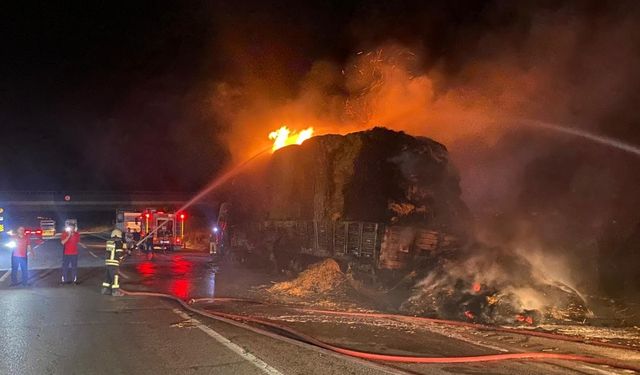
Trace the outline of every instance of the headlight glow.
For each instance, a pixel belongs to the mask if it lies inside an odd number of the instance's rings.
[[[16,241],[12,240],[8,242],[5,245],[6,247],[11,248],[16,248],[17,244],[16,245]]]

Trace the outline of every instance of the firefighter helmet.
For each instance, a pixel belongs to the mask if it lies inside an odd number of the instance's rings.
[[[118,229],[114,229],[111,233],[111,238],[122,238],[122,231]]]

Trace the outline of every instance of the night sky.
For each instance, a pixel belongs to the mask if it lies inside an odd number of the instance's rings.
[[[41,2],[36,5],[2,10],[3,60],[0,66],[1,85],[0,118],[2,125],[2,177],[0,189],[23,190],[50,190],[73,189],[104,190],[130,189],[137,190],[193,190],[225,162],[226,150],[215,140],[219,127],[191,111],[190,102],[196,101],[201,80],[216,71],[214,60],[208,58],[205,46],[211,39],[212,26],[206,9],[177,9],[169,4],[96,2],[59,4]]]
[[[228,147],[218,137],[229,128],[205,109],[209,86],[237,64],[218,50],[220,29],[235,29],[248,34],[245,47],[258,57],[271,54],[271,38],[277,39],[280,32],[291,38],[290,27],[305,34],[302,49],[294,55],[286,68],[303,72],[318,54],[336,54],[338,30],[324,26],[336,22],[339,30],[348,20],[351,6],[327,3],[316,10],[291,8],[288,4],[265,5],[255,4],[239,5],[209,2],[137,1],[133,2],[40,2],[27,6],[3,7],[1,12],[3,60],[0,64],[0,121],[2,132],[0,155],[0,190],[139,190],[194,191],[201,187],[229,161]],[[261,29],[272,34],[262,36]]]
[[[0,10],[2,60],[0,64],[0,123],[2,128],[0,154],[0,190],[127,190],[196,191],[231,162],[233,145],[244,141],[226,137],[237,123],[215,111],[221,82],[232,88],[251,82],[264,97],[283,102],[300,96],[300,85],[317,61],[327,61],[344,69],[359,51],[367,51],[389,41],[422,50],[417,69],[427,72],[437,69],[434,80],[438,94],[469,84],[472,63],[506,52],[515,56],[515,63],[530,70],[540,63],[519,52],[533,48],[520,42],[532,36],[539,24],[561,17],[583,20],[595,31],[604,13],[614,25],[617,15],[638,14],[633,2],[621,2],[622,6],[604,6],[601,1],[559,3],[555,1],[520,2],[502,1],[324,1],[320,2],[280,1],[205,1],[41,2],[5,2]],[[348,83],[329,87],[331,94],[342,98],[352,94]],[[573,90],[582,83],[581,76],[567,78],[567,87],[554,87],[549,91]],[[577,43],[590,43],[588,30],[578,35]],[[634,97],[619,92],[623,103],[634,103]],[[572,70],[580,73],[580,57],[574,57]],[[627,136],[624,118],[617,132]],[[554,50],[540,60],[555,61]]]

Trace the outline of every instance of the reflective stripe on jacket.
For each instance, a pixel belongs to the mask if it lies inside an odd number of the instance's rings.
[[[106,244],[105,265],[110,266],[120,266],[120,260],[124,253],[122,240],[117,239],[115,240],[108,240]]]

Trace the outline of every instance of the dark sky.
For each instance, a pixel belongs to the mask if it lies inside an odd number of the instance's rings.
[[[1,20],[2,58],[0,65],[0,122],[2,129],[2,145],[0,153],[0,190],[197,190],[229,161],[228,147],[218,137],[226,128],[202,108],[210,84],[234,68],[235,62],[217,51],[219,30],[224,29],[247,33],[249,44],[240,47],[259,51],[271,48],[268,39],[295,27],[303,28],[305,49],[311,46],[313,51],[301,50],[287,64],[303,72],[315,54],[335,54],[341,48],[327,34],[326,22],[337,22],[338,29],[348,20],[351,6],[328,2],[314,10],[282,4],[264,5],[259,1],[242,5],[236,2],[158,1],[91,2],[42,2],[10,7],[3,5]],[[271,34],[267,37],[260,35],[262,30]]]
[[[444,87],[466,85],[470,63],[505,50],[520,58],[517,64],[534,67],[535,62],[529,62],[520,41],[530,36],[537,22],[557,13],[568,19],[579,18],[598,27],[600,13],[628,15],[627,9],[604,9],[601,1],[564,2],[548,1],[317,1],[160,1],[6,2],[1,6],[0,117],[1,134],[0,161],[0,190],[141,190],[196,191],[231,161],[230,144],[224,137],[233,125],[212,110],[212,91],[218,82],[233,83],[248,79],[259,81],[275,97],[295,97],[301,81],[317,60],[328,60],[340,67],[358,51],[370,49],[390,40],[423,49],[420,69],[438,68],[439,74],[448,78],[435,82]],[[588,32],[580,37],[588,43]],[[332,88],[340,94],[344,87]],[[554,55],[542,58],[553,61]]]
[[[192,103],[198,103],[201,87],[216,76],[220,60],[212,57],[210,45],[216,36],[210,7],[196,5],[181,7],[182,2],[154,2],[69,2],[65,4],[48,2],[2,10],[2,62],[0,66],[0,120],[2,128],[2,177],[0,189],[31,190],[87,189],[92,190],[195,190],[226,162],[227,150],[217,141],[218,125],[196,112]]]

